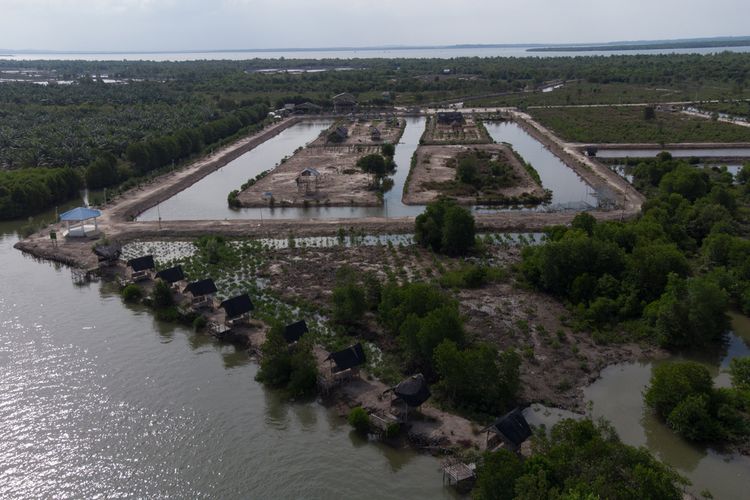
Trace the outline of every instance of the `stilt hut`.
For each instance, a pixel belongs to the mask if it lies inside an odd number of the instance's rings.
[[[385,391],[384,393],[393,392],[395,397],[391,402],[391,407],[398,410],[394,412],[398,417],[400,423],[408,421],[409,410],[418,408],[432,396],[423,374],[419,373],[408,378],[402,381],[397,385]]]
[[[174,289],[179,289],[181,284],[185,279],[183,270],[180,265],[176,266],[162,270],[156,273],[156,277],[167,283]]]
[[[518,407],[505,415],[496,419],[494,423],[482,430],[482,432],[486,432],[486,449],[493,449],[502,444],[509,449],[516,452],[520,449],[521,444],[532,435],[531,428]]]
[[[343,350],[329,354],[326,360],[330,362],[331,373],[334,379],[343,379],[352,378],[359,375],[359,367],[366,363],[366,359],[365,354],[361,344],[357,343]]]
[[[371,140],[376,142],[381,140],[381,131],[376,127],[372,127],[371,126],[370,131]]]
[[[195,310],[203,307],[213,309],[214,306],[213,299],[217,289],[213,280],[209,278],[190,283],[186,287],[182,293],[191,294],[191,305]]]
[[[140,257],[128,260],[127,265],[130,271],[130,280],[135,283],[136,282],[149,280],[153,278],[153,273],[155,269],[155,263],[152,255],[146,255]]]
[[[302,320],[291,324],[286,325],[283,333],[284,338],[288,344],[293,344],[297,342],[303,335],[309,332],[308,326],[304,320]]]
[[[220,307],[225,310],[226,316],[225,324],[230,327],[245,322],[249,319],[251,311],[255,308],[249,296],[245,293],[223,301],[220,305]]]

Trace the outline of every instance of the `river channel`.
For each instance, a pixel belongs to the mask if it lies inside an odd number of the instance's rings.
[[[395,161],[398,166],[393,176],[394,187],[384,195],[384,205],[375,207],[249,208],[237,209],[229,208],[226,199],[229,192],[240,187],[245,181],[274,166],[283,158],[315,139],[333,121],[321,120],[296,124],[167,200],[141,214],[139,220],[210,220],[237,219],[285,219],[385,217],[413,216],[423,212],[424,206],[405,205],[402,201],[403,190],[411,161],[425,127],[425,117],[408,117],[406,128],[396,149]],[[553,190],[552,206],[560,208],[590,208],[598,205],[597,193],[559,159],[516,124],[511,122],[486,123],[487,130],[496,142],[509,142],[539,173],[544,187]],[[499,210],[474,207],[478,213]],[[517,208],[521,210],[549,209],[549,207]]]
[[[253,380],[258,367],[247,355],[178,326],[158,322],[143,308],[125,306],[114,287],[104,284],[74,285],[69,268],[34,260],[12,248],[19,224],[0,224],[0,260],[3,287],[0,291],[0,498],[93,498],[97,497],[188,498],[451,498],[451,492],[443,487],[437,458],[364,441],[351,433],[349,426],[316,401],[288,403]]]

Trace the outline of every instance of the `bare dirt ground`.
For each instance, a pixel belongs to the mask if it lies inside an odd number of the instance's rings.
[[[464,123],[454,128],[452,125],[438,123],[436,115],[432,115],[427,123],[425,131],[420,142],[421,144],[430,145],[463,144],[480,144],[493,142],[484,128],[480,126],[478,122],[474,116],[464,112]]]
[[[386,143],[397,144],[403,132],[405,127],[405,121],[401,118],[394,118],[394,120],[378,119],[371,120],[362,118],[360,119],[351,118],[338,121],[311,143],[308,147],[337,146],[379,146]],[[327,142],[327,135],[338,126],[342,126],[348,129],[349,136],[342,142],[334,144]],[[371,128],[377,128],[380,132],[380,139],[376,140],[371,136]]]
[[[397,143],[403,131],[406,122],[397,118],[395,123],[379,120],[353,120],[336,123],[308,146],[281,163],[266,176],[240,193],[238,198],[242,206],[248,207],[283,206],[379,206],[382,202],[370,187],[372,176],[361,171],[356,165],[357,160],[368,154],[380,153],[380,146],[385,143]],[[327,134],[339,126],[346,126],[350,134],[343,143],[331,144],[326,142]],[[298,177],[307,168],[315,169],[319,174],[311,177]],[[374,127],[381,131],[381,140],[372,140],[370,131]]]
[[[358,159],[367,154],[379,153],[379,146],[346,146],[342,147],[307,147],[279,165],[266,176],[239,194],[239,201],[243,207],[265,207],[270,205],[270,198],[263,193],[271,192],[274,206],[303,206],[307,205],[342,206],[376,206],[381,203],[374,191],[368,188],[371,181],[371,175],[364,173],[355,165]],[[296,179],[305,168],[314,168],[320,175],[316,180],[310,179],[308,183],[297,184]]]
[[[546,193],[531,177],[507,146],[500,144],[489,144],[476,146],[458,145],[432,146],[419,146],[416,152],[416,162],[404,188],[403,203],[413,205],[424,205],[439,198],[443,193],[434,187],[433,183],[448,182],[454,180],[456,175],[456,169],[449,165],[449,161],[456,158],[460,153],[474,150],[491,152],[503,157],[504,161],[510,164],[519,182],[514,186],[503,189],[497,192],[507,198],[516,198],[526,194],[541,197]],[[473,205],[477,203],[477,195],[470,196],[453,196],[459,204]]]

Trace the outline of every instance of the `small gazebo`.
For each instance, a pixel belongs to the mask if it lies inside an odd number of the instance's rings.
[[[62,235],[65,237],[83,237],[98,236],[99,232],[97,222],[97,218],[101,216],[101,211],[85,207],[77,207],[60,215],[60,221],[66,223],[66,228]],[[93,224],[87,223],[93,219]]]

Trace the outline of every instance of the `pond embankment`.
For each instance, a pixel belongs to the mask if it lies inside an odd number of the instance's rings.
[[[627,214],[634,215],[639,212],[645,197],[618,175],[602,165],[593,161],[582,153],[576,145],[564,142],[549,130],[540,124],[525,112],[513,111],[511,115],[514,121],[528,133],[546,147],[589,184],[596,189],[606,190],[614,197],[618,206]]]
[[[220,168],[287,129],[303,120],[299,117],[292,117],[265,128],[259,132],[230,144],[214,152],[209,156],[202,158],[179,170],[158,177],[144,187],[133,189],[114,200],[114,202],[104,208],[104,223],[109,219],[124,221],[132,220],[141,213],[172,197]]]

